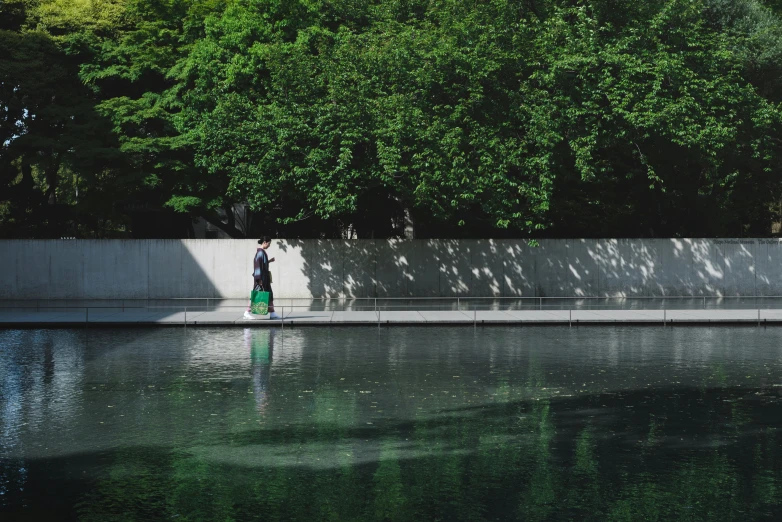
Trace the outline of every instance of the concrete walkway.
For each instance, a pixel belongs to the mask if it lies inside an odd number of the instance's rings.
[[[457,311],[286,311],[283,320],[244,320],[242,311],[168,312],[140,309],[129,310],[113,309],[71,309],[61,311],[0,311],[0,328],[76,327],[94,325],[99,327],[175,325],[210,326],[279,326],[292,326],[363,325],[487,325],[491,324],[518,325],[649,324],[782,324],[782,309],[658,310],[603,310]]]

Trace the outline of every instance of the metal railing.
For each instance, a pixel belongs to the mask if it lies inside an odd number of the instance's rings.
[[[757,325],[766,320],[781,321],[782,317],[762,317],[762,310],[770,311],[774,308],[760,308],[757,301],[779,300],[778,307],[782,309],[782,296],[718,296],[712,297],[670,296],[663,297],[608,298],[596,297],[546,297],[525,298],[536,300],[535,306],[528,308],[501,308],[496,304],[505,301],[519,301],[519,298],[364,298],[333,300],[343,302],[342,309],[331,309],[313,310],[312,303],[320,300],[305,298],[287,298],[284,303],[277,301],[274,307],[280,310],[280,318],[271,322],[284,326],[287,312],[291,321],[290,315],[301,309],[312,312],[375,312],[378,326],[383,322],[382,312],[407,311],[427,312],[436,311],[455,311],[471,313],[474,325],[478,323],[478,311],[521,311],[528,310],[551,311],[568,311],[568,324],[573,325],[573,312],[585,310],[627,310],[605,305],[592,305],[576,308],[560,304],[554,305],[544,305],[544,300],[558,300],[567,302],[595,300],[628,300],[651,299],[660,301],[671,300],[695,300],[704,304],[700,308],[634,308],[633,311],[662,311],[662,325],[672,322],[668,312],[675,310],[706,310],[707,299],[734,301],[739,299],[756,301],[752,307],[747,306],[739,309],[757,311]],[[52,312],[62,314],[71,313],[84,314],[84,324],[93,324],[112,321],[103,321],[115,315],[132,312],[143,312],[150,315],[149,321],[137,321],[145,324],[156,322],[153,317],[157,313],[172,315],[182,313],[181,324],[188,326],[188,312],[193,320],[193,313],[218,312],[239,313],[247,308],[247,299],[216,299],[182,298],[167,301],[175,301],[188,304],[169,305],[140,303],[153,300],[135,299],[130,303],[114,301],[110,304],[81,306],[70,304],[76,300],[46,300],[44,304],[38,302],[34,305],[0,303],[0,313]],[[439,303],[427,305],[426,301],[456,301],[456,308]],[[48,322],[65,322],[77,324],[74,320],[62,321],[52,318]],[[224,304],[225,300],[242,302],[236,305]],[[294,301],[310,301],[310,304],[290,304]],[[417,304],[390,304],[406,300]],[[169,324],[180,324],[179,317],[174,321],[165,321]],[[366,303],[364,306],[354,306],[354,302]],[[737,310],[737,308],[712,308],[712,310],[726,309]],[[206,301],[206,303],[193,305],[194,301]],[[4,324],[10,324],[14,319],[10,318]],[[480,300],[492,302],[481,305]],[[52,306],[52,302],[59,303],[61,306]],[[352,303],[350,307],[344,306],[348,301]]]
[[[395,303],[408,302],[405,308],[412,309],[422,306],[425,302],[444,310],[470,310],[479,303],[496,310],[555,309],[655,309],[660,310],[665,309],[776,308],[782,308],[782,296],[642,296],[620,297],[579,296],[557,297],[456,297],[360,297],[278,298],[274,301],[281,306],[292,306],[298,302],[310,302],[305,307],[315,310],[376,310],[399,305]],[[33,306],[38,310],[48,308],[117,308],[122,310],[139,308],[186,307],[194,310],[213,311],[221,308],[246,306],[247,298],[168,298],[164,299],[132,298],[128,299],[22,299],[0,300],[0,310],[12,308],[28,308]]]

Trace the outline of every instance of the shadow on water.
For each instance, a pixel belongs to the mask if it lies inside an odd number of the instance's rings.
[[[188,446],[125,446],[110,452],[82,453],[61,457],[24,460],[25,473],[34,479],[4,507],[4,519],[32,520],[43,515],[72,520],[159,520],[181,517],[186,520],[622,520],[687,518],[697,520],[774,519],[782,514],[782,448],[779,430],[782,420],[779,394],[771,388],[648,389],[568,398],[545,397],[477,407],[446,408],[415,419],[391,420],[357,428],[324,419],[281,428],[258,427],[236,431],[220,441],[194,441]],[[269,358],[265,346],[254,347],[261,368]],[[6,461],[2,465],[6,477],[18,463]]]
[[[289,334],[270,329],[173,331],[113,337],[100,332],[85,346],[84,332],[20,332],[13,334],[20,351],[0,343],[1,397],[0,519],[5,520],[470,520],[774,520],[782,516],[782,399],[778,385],[779,335],[754,329],[751,343],[742,331],[612,329],[584,332],[551,329],[495,330],[483,336],[454,329],[427,330],[403,329],[382,334],[376,329],[337,329]],[[628,372],[643,376],[643,382],[627,377]]]

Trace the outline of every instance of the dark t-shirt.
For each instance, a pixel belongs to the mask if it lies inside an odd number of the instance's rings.
[[[267,254],[262,248],[258,248],[253,262],[254,268],[253,277],[256,282],[259,280],[264,288],[269,288],[270,284],[269,279],[269,259]]]

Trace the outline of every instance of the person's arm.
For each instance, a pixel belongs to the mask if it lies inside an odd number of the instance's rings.
[[[252,276],[255,278],[260,277],[261,273],[262,261],[262,257],[260,252],[256,252],[255,256],[253,258],[253,269]]]
[[[260,273],[261,278],[264,288],[268,288],[270,283],[269,282],[269,275],[268,277],[269,269],[269,260],[268,256],[265,251],[262,250],[261,267],[260,265],[261,271],[261,275]]]

